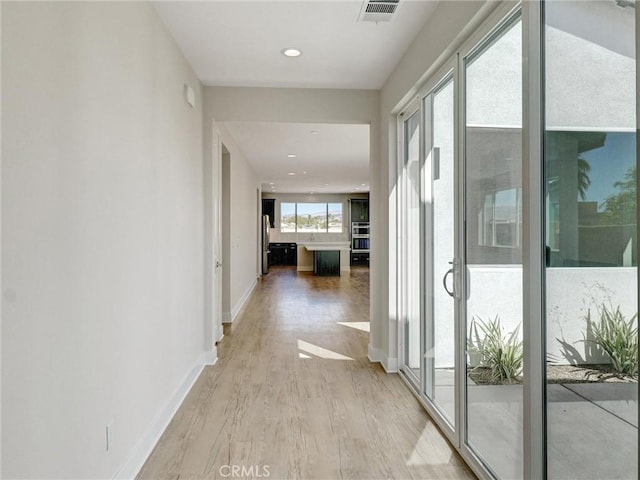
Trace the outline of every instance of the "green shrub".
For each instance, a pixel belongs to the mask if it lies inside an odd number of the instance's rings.
[[[503,382],[513,382],[521,376],[523,363],[523,342],[518,339],[519,325],[511,334],[504,335],[498,315],[494,320],[484,321],[479,318],[472,320],[471,328],[476,339],[475,345],[470,345],[469,349],[481,355],[483,365],[489,367],[494,379]],[[478,334],[477,327],[482,331],[483,339]]]
[[[591,325],[593,337],[592,341],[601,347],[607,354],[610,358],[611,364],[615,371],[623,375],[638,376],[638,329],[636,320],[637,314],[633,315],[628,321],[621,312],[619,306],[612,312],[603,304],[600,312],[600,321]]]

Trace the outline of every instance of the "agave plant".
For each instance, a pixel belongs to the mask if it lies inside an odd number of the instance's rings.
[[[523,343],[518,337],[520,325],[510,333],[505,335],[501,326],[499,316],[496,315],[495,319],[486,322],[479,318],[473,318],[471,326],[476,341],[475,345],[470,345],[469,349],[481,355],[483,364],[491,369],[492,377],[496,380],[503,382],[513,382],[521,376],[523,364]],[[482,339],[478,332],[478,327],[483,334]]]
[[[592,341],[601,347],[607,354],[611,360],[611,364],[615,371],[623,375],[638,376],[638,339],[637,314],[633,315],[628,321],[621,312],[619,306],[612,312],[603,304],[600,310],[600,321],[591,325],[593,337]]]

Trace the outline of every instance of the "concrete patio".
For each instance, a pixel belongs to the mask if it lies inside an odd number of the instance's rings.
[[[604,480],[637,478],[638,420],[638,384],[606,384],[587,383],[583,384],[551,384],[547,386],[547,450],[549,479],[593,479]],[[469,442],[483,458],[500,479],[522,478],[522,385],[468,385],[468,433]]]

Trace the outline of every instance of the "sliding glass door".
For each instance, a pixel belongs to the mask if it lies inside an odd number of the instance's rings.
[[[454,153],[455,140],[454,107],[454,82],[451,74],[431,93],[423,99],[426,162],[425,167],[425,229],[426,237],[424,253],[425,279],[425,299],[425,395],[452,430],[456,423],[456,373],[455,369],[456,347],[456,303],[459,263],[455,252],[457,207],[456,188],[456,167]]]
[[[399,242],[401,257],[399,262],[402,267],[400,271],[400,315],[403,332],[403,358],[401,367],[415,385],[419,387],[421,374],[422,350],[421,334],[423,330],[421,323],[421,271],[419,259],[421,255],[421,206],[420,117],[419,110],[415,110],[402,124],[403,148],[403,159],[400,177],[400,214]]]
[[[401,182],[399,209],[400,297],[402,325],[402,371],[439,419],[441,425],[453,440],[456,421],[456,300],[456,279],[459,275],[455,253],[457,207],[456,190],[456,167],[454,153],[454,86],[453,75],[450,70],[421,100],[401,123],[403,142],[403,161],[399,175]]]
[[[421,117],[415,108],[401,124],[403,138],[401,211],[400,269],[403,273],[400,288],[403,308],[403,371],[443,430],[465,455],[499,478],[521,478],[523,470],[522,303],[522,28],[518,11],[498,21],[494,30],[462,53],[456,65],[422,95]],[[508,358],[496,358],[504,349],[508,350]]]
[[[399,120],[400,145],[398,215],[398,253],[401,372],[452,444],[481,478],[570,480],[638,479],[638,288],[636,64],[636,2],[630,0],[552,1],[500,5],[458,51],[447,68],[434,75]]]
[[[478,464],[499,478],[521,478],[523,469],[522,319],[522,112],[521,21],[517,13],[503,20],[497,29],[471,48],[422,95],[421,102],[402,116],[402,163],[399,173],[401,181],[399,208],[399,258],[402,331],[402,371],[448,438]],[[515,363],[507,367],[493,364],[490,350],[492,341],[509,343]]]
[[[545,3],[544,19],[545,71],[545,143],[544,156],[546,280],[546,359],[547,474],[549,479],[638,479],[638,423],[637,234],[636,187],[637,183],[636,128],[635,2],[594,1],[588,2],[554,1]]]
[[[522,478],[523,473],[522,298],[522,29],[519,13],[508,21],[464,58],[465,96],[465,167],[464,184],[465,198],[466,322],[466,393],[465,397],[466,427],[465,443],[498,478]]]

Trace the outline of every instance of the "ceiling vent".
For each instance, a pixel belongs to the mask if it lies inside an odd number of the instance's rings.
[[[399,0],[365,0],[362,7],[359,19],[359,21],[366,22],[387,22],[391,20],[398,7]]]

